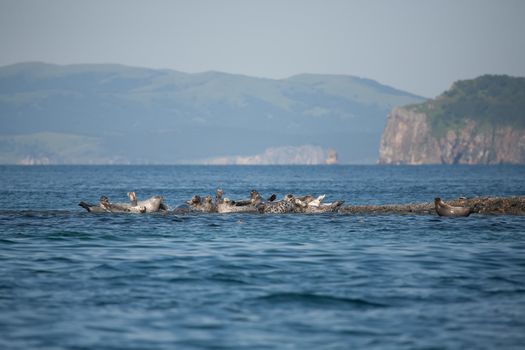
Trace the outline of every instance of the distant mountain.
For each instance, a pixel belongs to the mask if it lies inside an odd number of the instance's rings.
[[[377,156],[377,147],[388,111],[395,106],[421,102],[423,98],[365,79],[340,75],[318,75],[306,74],[280,80],[266,79],[215,72],[189,74],[168,70],[138,68],[116,65],[71,65],[63,66],[40,63],[21,63],[0,68],[0,163],[190,163],[211,158],[260,154],[270,147],[312,145],[337,151],[341,163],[374,163]]]
[[[525,164],[525,78],[511,77],[503,75],[485,75],[475,79],[456,82],[451,88],[436,98],[423,103],[394,109],[388,118],[386,127],[381,141],[379,162],[386,164],[430,164],[434,163],[455,164],[495,164],[504,163]]]

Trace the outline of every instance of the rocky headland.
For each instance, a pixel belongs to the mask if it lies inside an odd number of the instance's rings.
[[[504,163],[515,164],[525,164],[525,78],[516,78],[505,76],[491,76],[487,75],[471,80],[456,82],[451,88],[435,99],[419,104],[395,108],[389,114],[380,144],[379,157],[379,164],[500,164]]]

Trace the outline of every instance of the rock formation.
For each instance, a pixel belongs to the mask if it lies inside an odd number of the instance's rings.
[[[396,108],[389,114],[381,142],[379,152],[379,164],[498,164],[502,163],[525,164],[525,130],[513,128],[509,126],[499,126],[492,128],[481,127],[475,120],[466,120],[464,126],[458,130],[449,130],[441,137],[436,137],[432,134],[431,126],[426,115],[403,108]]]
[[[199,162],[203,164],[225,165],[229,164],[234,165],[306,165],[337,164],[337,154],[335,150],[326,150],[319,146],[309,145],[304,145],[300,146],[290,146],[274,147],[266,149],[263,153],[249,156],[228,156],[209,159]]]
[[[499,164],[503,163],[518,164],[525,164],[525,107],[523,99],[525,95],[525,78],[513,78],[505,76],[484,76],[473,80],[456,82],[450,89],[437,98],[418,105],[395,108],[389,114],[380,144],[379,164]]]
[[[330,165],[334,165],[338,163],[337,154],[337,153],[335,150],[331,149],[329,149],[327,153],[327,158],[326,156],[325,164]]]
[[[488,215],[525,215],[525,196],[517,196],[513,197],[478,197],[467,199],[462,198],[447,200],[448,204],[455,206],[470,207],[473,213]],[[398,204],[372,205],[350,205],[342,207],[338,212],[344,214],[352,214],[363,215],[376,214],[380,215],[393,214],[407,215],[414,214],[422,215],[427,214],[436,215],[434,202],[428,202],[424,203]]]

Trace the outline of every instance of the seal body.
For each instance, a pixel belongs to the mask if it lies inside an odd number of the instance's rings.
[[[317,197],[316,198],[310,195],[295,197],[295,204],[296,202],[295,212],[306,213],[317,213],[334,212],[338,211],[340,207],[344,204],[344,201],[337,201],[330,203],[322,203],[322,202],[326,196],[324,194]]]
[[[194,195],[191,200],[187,201],[186,203],[188,206],[190,210],[188,211],[193,212],[212,213],[217,212],[217,206],[212,200],[211,196],[208,195],[203,198],[205,199],[202,198],[198,195]]]
[[[200,196],[198,195],[194,195],[190,200],[186,201],[186,203],[190,209],[190,211],[194,211],[201,212],[203,211],[202,204],[202,200]]]
[[[128,213],[126,212],[135,213],[142,213],[146,212],[146,208],[143,206],[137,206],[139,205],[133,206],[132,205],[125,203],[111,203],[107,197],[106,196],[102,196],[98,204],[108,212],[117,213]]]
[[[146,207],[137,205],[135,206],[125,203],[111,203],[107,196],[101,196],[98,205],[89,204],[82,201],[78,204],[89,212],[96,213],[108,212],[113,213],[142,213],[146,212]]]
[[[440,199],[442,198],[435,198],[435,209],[437,213],[439,216],[454,217],[468,217],[472,211],[470,207],[457,207],[447,204]]]
[[[102,213],[107,212],[105,208],[102,207],[98,204],[92,204],[82,201],[78,204],[78,205],[85,209],[87,211],[93,213]]]
[[[333,212],[337,212],[339,209],[344,203],[344,201],[335,201],[331,203],[320,204],[319,206],[309,206],[303,211],[306,213],[322,213]]]
[[[130,200],[130,207],[144,207],[146,212],[156,212],[162,210],[167,210],[167,206],[163,202],[163,198],[160,196],[154,196],[146,200],[138,201],[135,192],[129,192],[128,197]]]
[[[216,204],[212,202],[212,197],[209,195],[208,195],[204,198],[202,207],[204,212],[209,213],[216,213],[217,211],[217,206]]]
[[[256,213],[260,211],[260,207],[262,204],[262,198],[256,190],[252,190],[250,193],[250,198],[246,199],[233,201],[227,198],[222,197],[224,192],[221,188],[216,191],[216,199],[217,209],[219,213]]]
[[[290,213],[295,211],[297,205],[296,205],[294,196],[291,194],[287,194],[282,200],[275,202],[270,202],[265,204],[264,206],[260,207],[260,211],[264,213]]]
[[[217,207],[218,212],[221,213],[255,213],[259,212],[258,208],[255,206],[251,204],[239,205],[234,201],[232,201],[227,198],[225,198]]]

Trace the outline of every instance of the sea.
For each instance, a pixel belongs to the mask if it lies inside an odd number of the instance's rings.
[[[377,165],[301,166],[56,166],[0,166],[0,349],[523,349],[525,345],[525,216],[475,215],[465,218],[446,218],[430,215],[266,214],[91,214],[77,205],[81,201],[96,203],[102,194],[114,202],[127,202],[126,192],[135,191],[140,200],[160,194],[171,209],[196,195],[213,194],[218,187],[231,199],[247,198],[253,188],[264,196],[294,194],[326,195],[325,201],[344,200],[347,205],[420,203],[460,197],[525,195],[525,166],[383,166]]]

